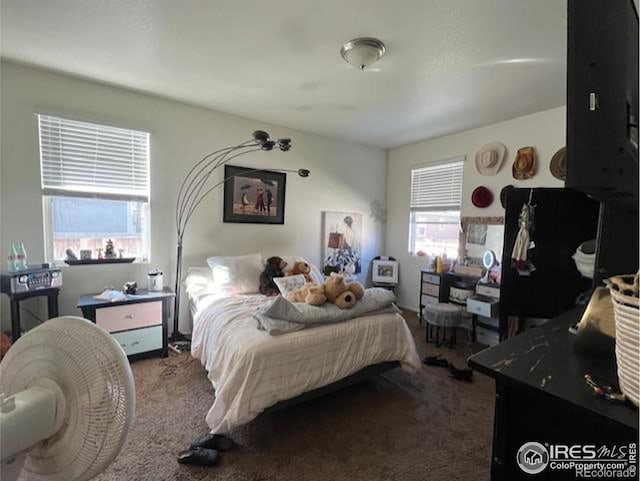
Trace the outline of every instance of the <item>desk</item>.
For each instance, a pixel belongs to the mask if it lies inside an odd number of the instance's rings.
[[[574,352],[574,336],[567,329],[581,318],[582,310],[576,309],[563,314],[540,326],[472,356],[468,362],[471,367],[495,379],[496,383],[496,396],[491,477],[492,481],[527,479],[575,479],[568,471],[551,471],[549,467],[542,473],[535,476],[525,475],[516,464],[517,451],[525,442],[534,441],[553,444],[572,444],[618,445],[638,441],[638,409],[625,404],[614,404],[595,396],[583,379],[584,374],[590,373],[593,378],[617,387],[616,365],[613,356],[595,357]],[[504,361],[510,359],[510,363],[505,365]]]

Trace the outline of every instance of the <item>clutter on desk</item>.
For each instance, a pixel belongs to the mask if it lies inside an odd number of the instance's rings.
[[[156,268],[148,272],[148,291],[162,291],[164,287],[164,281],[163,272]]]
[[[584,377],[586,383],[593,391],[596,395],[605,399],[609,401],[622,403],[627,400],[625,394],[616,391],[610,386],[602,383],[598,383],[594,380],[590,374],[585,374]]]
[[[640,357],[640,340],[638,334],[640,327],[639,297],[640,293],[640,280],[639,273],[634,274],[622,275],[610,278],[605,281],[609,289],[613,303],[616,342],[615,347],[617,370],[620,388],[627,398],[637,406],[640,404],[640,389],[638,381],[640,377],[640,367],[638,361]]]
[[[129,281],[124,284],[124,292],[128,295],[135,295],[137,291],[137,283],[134,281]]]
[[[126,294],[121,291],[109,289],[105,289],[102,293],[94,296],[94,299],[99,300],[111,302],[117,302],[128,299],[127,298]]]

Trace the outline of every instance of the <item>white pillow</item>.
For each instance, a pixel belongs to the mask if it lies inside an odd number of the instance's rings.
[[[304,275],[298,274],[299,275],[288,276],[276,278],[272,279],[277,286],[282,296],[286,299],[289,292],[295,291],[303,287],[306,281]]]
[[[211,269],[213,277],[213,283],[216,289],[229,295],[240,294],[250,294],[259,292],[259,277],[264,268],[264,263],[261,254],[249,254],[251,255],[220,257],[211,257],[206,260]]]
[[[187,276],[184,281],[185,289],[191,299],[196,299],[199,297],[210,294],[215,294],[216,290],[213,281],[211,268],[206,267],[189,267]]]
[[[304,258],[299,256],[282,256],[282,259],[287,262],[287,266],[284,271],[286,273],[292,270],[293,266],[295,262],[306,262],[311,268],[310,274],[314,283],[319,284],[324,283],[324,277],[319,269],[313,264],[309,262]]]

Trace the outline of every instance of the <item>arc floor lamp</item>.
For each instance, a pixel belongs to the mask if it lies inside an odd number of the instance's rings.
[[[179,331],[179,309],[180,305],[182,257],[183,238],[189,221],[193,213],[201,203],[203,199],[234,176],[215,182],[209,182],[214,172],[229,161],[240,156],[259,151],[269,151],[278,150],[286,152],[290,150],[292,146],[291,139],[285,138],[272,140],[267,132],[258,130],[253,133],[251,139],[236,145],[217,150],[206,155],[188,171],[179,189],[176,205],[175,219],[177,232],[177,247],[174,309],[173,318],[173,332],[170,339],[172,349],[177,350],[186,348],[189,344],[189,338]],[[281,172],[295,172],[301,177],[309,177],[310,171],[306,169],[291,170],[285,169],[268,169]],[[266,169],[254,169],[243,173],[264,172]]]

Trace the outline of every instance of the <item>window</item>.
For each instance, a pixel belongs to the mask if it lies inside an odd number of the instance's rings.
[[[413,254],[422,251],[430,255],[445,255],[453,259],[458,256],[461,199],[462,189],[462,173],[464,158],[458,158],[447,161],[412,169],[411,174],[409,252]]]
[[[108,238],[112,240],[117,254],[141,259],[149,256],[149,133],[38,114],[41,174],[45,224],[45,252],[48,260],[60,260],[66,257],[65,251],[70,247],[78,256],[81,249],[91,249],[93,258],[97,257],[97,248],[104,248]]]

